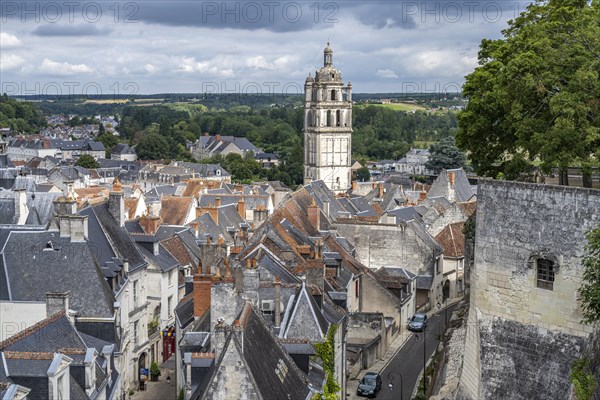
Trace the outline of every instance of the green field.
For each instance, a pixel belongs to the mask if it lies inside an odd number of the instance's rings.
[[[398,111],[417,111],[417,110],[421,111],[425,111],[427,109],[424,107],[416,104],[406,103],[390,103],[386,104],[372,103],[366,104],[359,104],[354,107],[358,107],[375,106],[382,107]]]

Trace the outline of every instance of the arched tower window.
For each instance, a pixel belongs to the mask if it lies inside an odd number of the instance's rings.
[[[336,93],[335,89],[332,89],[331,92],[331,100],[334,101],[336,100]]]
[[[333,122],[332,120],[333,118],[331,110],[328,110],[327,113],[327,126],[331,127],[333,126]]]
[[[341,112],[342,111],[338,110],[336,112],[336,126],[341,126]]]

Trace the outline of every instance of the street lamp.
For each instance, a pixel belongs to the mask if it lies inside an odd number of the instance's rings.
[[[423,371],[423,394],[425,399],[427,398],[426,394],[427,388],[426,366],[426,338],[425,327],[423,330],[423,344],[424,349],[423,354],[423,366],[424,364]],[[419,338],[418,334],[415,334],[415,341],[417,341],[418,343]]]
[[[445,307],[445,328],[447,328],[448,322],[448,311],[447,302],[447,298],[444,298],[443,302]],[[437,306],[438,310],[441,309],[442,304],[440,303],[442,302],[438,301]]]
[[[393,391],[394,387],[393,381],[394,379],[394,374],[399,376],[400,378],[400,400],[402,400],[403,396],[403,379],[401,374],[397,372],[391,370],[388,374],[388,378],[389,382],[388,387],[390,391]]]

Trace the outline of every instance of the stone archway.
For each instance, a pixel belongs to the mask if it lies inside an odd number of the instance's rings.
[[[145,386],[146,377],[145,370],[149,368],[146,364],[146,359],[147,357],[145,352],[141,353],[138,359],[138,365],[137,363],[138,369],[137,367],[139,386],[140,390],[144,390]]]

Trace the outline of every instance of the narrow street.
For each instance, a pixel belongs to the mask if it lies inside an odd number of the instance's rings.
[[[395,400],[408,400],[412,399],[413,390],[423,370],[424,360],[428,360],[434,352],[445,330],[445,319],[447,314],[449,320],[452,313],[457,305],[451,305],[445,311],[444,309],[429,318],[427,327],[424,333],[421,332],[413,333],[402,348],[380,374],[382,379],[382,388],[377,397],[378,399]],[[392,380],[394,385],[393,391],[389,390],[388,385]]]

